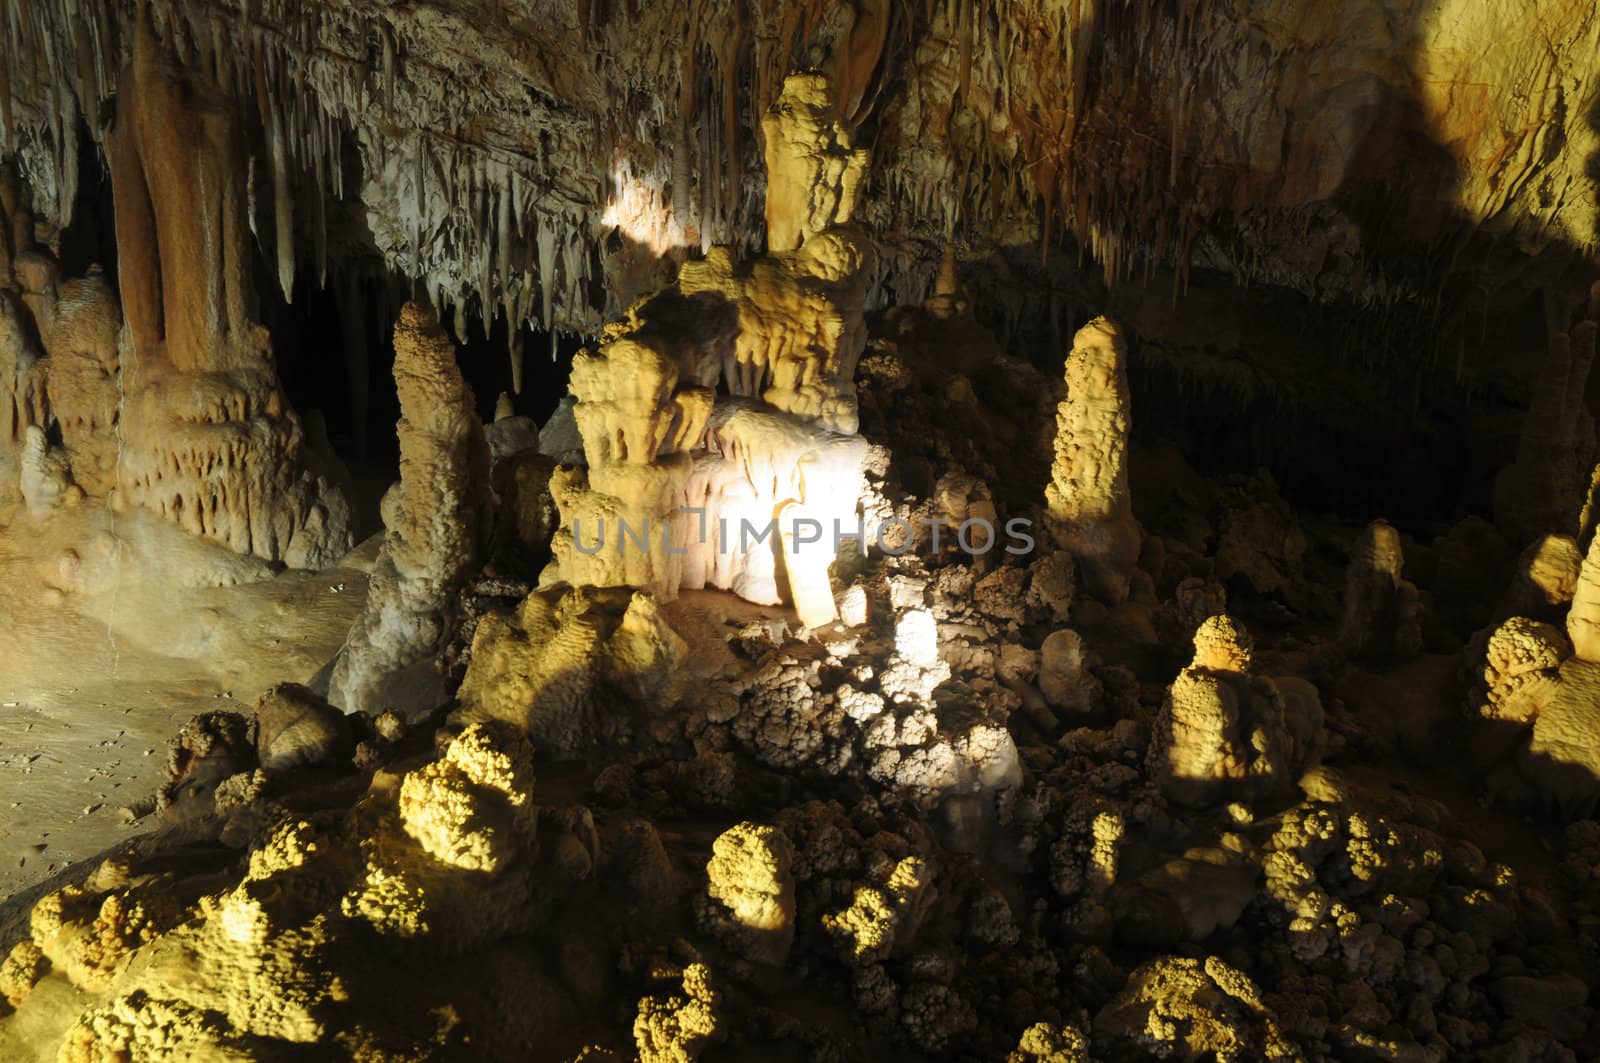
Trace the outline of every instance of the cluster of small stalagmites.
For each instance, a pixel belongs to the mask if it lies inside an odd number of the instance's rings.
[[[1493,488],[1495,522],[1519,545],[1556,530],[1576,530],[1600,443],[1583,398],[1595,358],[1597,333],[1600,329],[1600,284],[1594,284],[1575,324],[1552,320],[1547,360],[1535,375],[1529,409],[1514,461],[1496,476]],[[1547,315],[1560,314],[1553,306],[1547,306]]]
[[[0,450],[17,458],[20,481],[6,485],[5,496],[19,489],[29,514],[41,516],[88,493],[102,496],[113,487],[119,398],[118,393],[120,309],[98,266],[85,277],[63,280],[50,249],[35,242],[35,220],[10,164],[0,164],[0,225],[7,233],[0,245]]]
[[[782,627],[751,623],[733,641],[734,657],[706,700],[656,736],[679,733],[703,752],[694,777],[678,779],[676,770],[662,769],[688,799],[727,808],[736,800],[738,779],[726,777],[727,749],[772,769],[809,777],[854,777],[899,804],[940,814],[961,834],[981,832],[998,796],[1017,785],[1022,771],[1012,733],[1020,709],[1032,728],[1053,733],[1064,719],[1091,718],[1099,708],[1099,681],[1083,659],[1068,663],[1047,656],[1041,676],[1041,652],[1006,643],[1013,638],[1038,639],[1058,606],[1072,597],[1069,559],[1064,580],[1059,556],[1052,555],[1030,566],[1009,565],[984,575],[958,563],[933,571],[906,557],[853,584],[841,596],[842,626],[819,633],[809,644],[786,638]]]
[[[1006,809],[1007,841],[1051,885],[1046,919],[1063,934],[1063,968],[1073,970],[1076,1000],[1095,1017],[1083,1028],[1094,1058],[1158,1054],[1165,1058],[1324,1059],[1378,1051],[1386,1058],[1443,1059],[1501,1044],[1539,1052],[1580,1044],[1591,1015],[1573,954],[1528,946],[1561,937],[1562,917],[1542,892],[1524,887],[1508,867],[1491,863],[1467,841],[1445,805],[1364,783],[1324,766],[1281,773],[1288,784],[1254,791],[1246,780],[1169,793],[1168,705],[1148,725],[1134,712],[1111,728],[1070,731]],[[1238,678],[1245,648],[1236,632],[1225,638],[1214,623],[1197,638],[1196,669]],[[1130,974],[1116,969],[1103,955],[1114,946],[1140,966]],[[1217,748],[1212,741],[1196,741],[1189,749]]]
[[[334,702],[349,710],[430,709],[434,705],[419,703],[440,681],[427,675],[452,634],[458,593],[484,560],[493,529],[489,450],[472,393],[461,377],[454,347],[430,308],[407,302],[394,331],[394,372],[401,412],[398,428],[401,478],[383,497],[385,536],[370,582],[367,601],[338,656],[329,685]]]
[[[1600,626],[1600,537],[1596,537],[1580,566],[1573,570],[1576,548],[1569,538],[1552,536],[1533,544],[1519,559],[1506,606],[1523,606],[1529,615],[1514,615],[1479,633],[1465,648],[1473,682],[1467,707],[1484,719],[1509,728],[1509,737],[1495,743],[1516,753],[1489,776],[1491,789],[1511,801],[1547,807],[1567,816],[1590,816],[1600,804]]]
[[[674,707],[683,688],[681,674],[690,649],[667,622],[653,596],[623,588],[557,587],[531,592],[511,610],[486,613],[477,624],[465,677],[457,694],[460,707],[456,719],[466,723],[489,720],[515,725],[531,734],[540,747],[569,757],[629,739],[649,716],[667,713]]]
[[[33,909],[29,935],[0,964],[1,1011],[0,1044],[9,1059],[254,1059],[261,1053],[347,1051],[357,1058],[446,1058],[463,1050],[462,1022],[480,1051],[496,1058],[527,1050],[527,1041],[564,1033],[559,1024],[575,1007],[566,991],[541,982],[546,1007],[509,1021],[488,1002],[457,1001],[457,1022],[440,1025],[426,1015],[453,995],[412,983],[393,965],[396,955],[443,966],[485,994],[516,993],[521,971],[454,957],[482,955],[493,943],[545,924],[559,899],[601,872],[600,834],[586,808],[549,808],[533,803],[533,749],[519,730],[487,723],[440,735],[439,750],[406,772],[374,774],[367,792],[352,806],[298,815],[254,799],[255,819],[242,837],[221,833],[223,842],[246,851],[223,858],[203,828],[194,839],[212,854],[195,863],[165,864],[134,853],[110,858],[85,881],[48,893]],[[265,700],[254,725],[261,764],[283,774],[305,768],[281,763],[286,748],[304,745],[304,724],[282,722],[308,704],[306,694],[290,690]],[[621,882],[645,895],[666,885],[667,870],[650,865],[637,842],[621,834],[604,848]],[[595,924],[594,940],[610,948],[619,929]],[[214,800],[220,813],[233,786],[224,782]],[[382,986],[379,997],[350,992],[355,985]]]

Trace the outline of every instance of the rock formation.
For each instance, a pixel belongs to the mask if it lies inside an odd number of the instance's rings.
[[[635,308],[598,350],[575,359],[571,386],[586,468],[557,472],[550,486],[563,520],[553,547],[561,579],[582,586],[633,586],[670,601],[681,588],[721,587],[762,605],[790,600],[807,626],[822,626],[837,616],[828,570],[843,535],[863,536],[856,516],[867,446],[858,438],[854,370],[865,341],[863,306],[864,241],[847,226],[866,159],[832,118],[826,78],[790,77],[768,121],[769,255],[739,270],[730,248],[714,247],[703,261],[683,264],[675,287]]]
[[[20,475],[20,492],[28,512],[35,517],[42,517],[62,505],[83,498],[83,491],[72,482],[69,460],[59,448],[51,447],[44,430],[37,425],[29,425],[25,430],[23,443],[19,457]]]
[[[1082,638],[1071,629],[1061,629],[1046,637],[1042,644],[1039,677],[1040,692],[1052,707],[1063,710],[1074,717],[1089,716],[1098,706],[1103,693],[1100,682],[1089,670]]]
[[[189,529],[241,552],[308,568],[327,566],[351,546],[350,515],[335,471],[313,472],[313,465],[335,460],[310,456],[304,430],[278,388],[267,332],[251,320],[246,155],[237,119],[213,87],[191,84],[192,72],[178,67],[143,19],[135,29],[131,59],[119,83],[117,116],[105,139],[116,199],[117,241],[126,348],[121,368],[124,399],[117,435],[118,500],[153,510]]]
[[[787,958],[795,936],[795,901],[791,867],[794,858],[792,845],[779,829],[743,822],[717,837],[706,871],[709,881],[705,900],[698,911],[701,925],[735,952],[767,964],[781,965]]]
[[[530,733],[540,747],[571,755],[602,743],[626,740],[647,713],[669,711],[681,687],[679,672],[688,649],[648,594],[620,589],[556,589],[529,594],[511,614],[490,614],[478,623],[466,676],[458,695],[462,721],[495,720],[514,724]]]
[[[1591,542],[1590,549],[1581,566],[1571,600],[1566,622],[1566,630],[1576,656],[1583,661],[1600,662],[1600,547]]]
[[[1196,806],[1232,799],[1248,802],[1286,789],[1317,756],[1322,734],[1321,705],[1290,705],[1272,680],[1251,676],[1252,638],[1234,620],[1225,616],[1208,619],[1194,635],[1194,659],[1172,684],[1153,728],[1148,767],[1164,793],[1180,804]]]
[[[0,1060],[628,1060],[1571,1060],[1599,1058],[1600,552],[1588,390],[1594,341],[1600,25],[1592,0],[1092,4],[765,0],[573,4],[36,0],[0,4],[0,597],[10,609],[0,677]],[[365,426],[397,399],[399,461]],[[338,557],[376,515],[384,536]],[[347,483],[328,440],[360,462]]]
[[[1378,521],[1368,526],[1355,544],[1346,572],[1343,609],[1339,633],[1340,648],[1352,656],[1383,655],[1413,655],[1421,650],[1416,587],[1402,577],[1404,559],[1398,532],[1386,522]]]
[[[457,593],[483,559],[493,527],[493,505],[489,490],[489,453],[472,395],[457,369],[455,348],[428,307],[407,303],[396,326],[394,374],[402,411],[397,430],[401,451],[401,479],[383,498],[385,539],[373,572],[367,604],[339,655],[329,684],[333,702],[349,711],[432,708],[426,701],[439,682],[427,675],[449,637]]]
[[[1127,381],[1127,347],[1120,328],[1103,318],[1091,322],[1078,332],[1066,362],[1067,397],[1058,409],[1054,461],[1047,493],[1049,516],[1057,523],[1056,540],[1073,554],[1085,588],[1109,605],[1121,602],[1128,594],[1129,579],[1139,553],[1141,533],[1133,514],[1127,464],[1128,435],[1131,423],[1131,400]]]
[[[1575,325],[1552,319],[1561,312],[1547,300],[1546,313],[1550,334],[1547,360],[1535,378],[1533,395],[1514,462],[1496,476],[1493,493],[1496,521],[1522,543],[1546,534],[1578,531],[1597,445],[1594,422],[1584,402],[1594,360],[1597,332],[1600,328],[1600,282],[1595,282]]]
[[[1575,592],[1584,555],[1571,535],[1546,535],[1534,541],[1518,557],[1513,581],[1501,605],[1501,612],[1509,615],[1534,617],[1543,620],[1557,620],[1571,601]]]
[[[1554,697],[1560,680],[1559,667],[1571,653],[1570,642],[1553,626],[1523,617],[1513,617],[1494,631],[1487,640],[1480,679],[1471,704],[1482,717],[1522,724],[1530,724]]]

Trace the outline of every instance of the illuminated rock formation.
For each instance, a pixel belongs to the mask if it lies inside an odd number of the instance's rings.
[[[710,973],[704,964],[688,965],[682,976],[682,993],[665,996],[651,996],[640,1000],[633,1028],[639,1063],[693,1063],[722,1031],[723,1023],[720,1016],[721,995],[711,984]]]
[[[761,604],[791,601],[806,626],[822,626],[838,616],[828,573],[842,535],[860,536],[856,514],[868,444],[859,438],[853,371],[865,342],[862,241],[846,227],[866,160],[832,118],[826,81],[818,76],[791,77],[768,123],[769,178],[777,194],[769,202],[770,254],[741,270],[729,248],[713,248],[703,260],[683,264],[673,290],[635,307],[596,351],[575,359],[571,385],[587,468],[558,471],[550,485],[563,522],[553,544],[560,579],[581,586],[633,586],[669,601],[682,588],[719,587]],[[732,307],[727,329],[717,327],[716,307]],[[730,396],[717,397],[719,380]]]
[[[1283,1061],[1305,1058],[1302,1049],[1286,1036],[1260,988],[1245,974],[1215,956],[1202,959],[1166,957],[1150,962],[1133,972],[1125,989],[1094,1018],[1095,1038],[1150,1047],[1164,1058],[1199,1060],[1209,1056]]]
[[[488,614],[478,624],[466,675],[458,695],[462,722],[497,720],[524,728],[541,747],[570,755],[628,737],[649,711],[666,712],[675,702],[682,682],[677,674],[688,650],[648,594],[621,589],[552,589],[529,594],[511,614]]]
[[[1173,682],[1155,723],[1148,756],[1148,769],[1166,796],[1184,805],[1199,806],[1229,799],[1249,801],[1283,790],[1319,755],[1323,738],[1320,704],[1288,701],[1273,681],[1250,674],[1253,639],[1235,621],[1225,616],[1205,620],[1194,637],[1195,659]]]
[[[1570,643],[1556,627],[1523,617],[1513,617],[1498,627],[1488,639],[1479,681],[1470,700],[1471,707],[1482,717],[1522,724],[1531,723],[1554,698],[1560,681],[1559,667],[1571,653]]]
[[[792,843],[778,828],[751,823],[741,823],[722,833],[713,844],[713,854],[706,868],[709,887],[696,912],[701,926],[735,952],[757,962],[780,966],[787,958],[795,936],[795,895],[791,867],[794,857]]]
[[[438,677],[427,674],[449,636],[457,592],[482,561],[493,525],[493,505],[489,490],[489,453],[472,395],[457,369],[455,348],[430,309],[408,302],[396,326],[394,373],[402,413],[397,429],[401,453],[401,479],[384,497],[385,539],[371,578],[368,600],[336,662],[329,689],[333,702],[349,711],[432,707],[416,701],[441,692]]]
[[[820,626],[836,616],[828,569],[838,548],[859,549],[858,542],[843,543],[843,537],[858,535],[857,503],[863,488],[863,466],[869,445],[862,438],[821,431],[799,419],[747,402],[723,399],[711,413],[707,434],[708,451],[697,456],[684,495],[689,509],[704,510],[704,523],[697,514],[688,515],[681,574],[682,588],[719,587],[755,602],[774,605],[787,594],[807,626]]]
[[[117,499],[156,511],[191,531],[246,553],[298,567],[326,567],[351,545],[350,516],[332,456],[313,457],[299,420],[279,391],[267,334],[250,319],[251,277],[246,195],[248,155],[235,117],[215,87],[193,84],[193,73],[177,66],[157,42],[147,19],[140,19],[118,93],[116,118],[105,138],[115,197],[120,282],[127,348],[120,366],[126,395],[118,432]]]
[[[759,398],[775,408],[849,435],[859,427],[853,375],[866,338],[863,271],[867,263],[864,241],[849,227],[868,153],[849,147],[848,136],[835,120],[828,81],[816,75],[795,75],[786,80],[782,96],[763,120],[768,178],[767,208],[768,254],[741,274],[727,249],[717,249],[702,262],[684,264],[677,284],[684,294],[717,293],[737,306],[739,330],[722,374],[731,394]]]
[[[833,117],[837,112],[833,89],[826,77],[816,75],[790,75],[776,104],[762,119],[767,169],[766,227],[769,252],[789,252],[833,226],[849,222],[867,165],[867,151],[852,147],[848,134]]]
[[[620,337],[574,360],[571,388],[578,401],[573,409],[584,444],[587,468],[557,471],[550,488],[563,520],[552,546],[564,580],[580,586],[636,586],[668,599],[675,595],[681,580],[681,559],[689,529],[681,511],[692,462],[687,452],[699,445],[715,397],[706,389],[694,386],[678,391],[679,367],[673,358],[641,340]]]
[[[1505,615],[1534,617],[1543,620],[1556,620],[1572,600],[1578,583],[1583,557],[1575,539],[1566,535],[1545,535],[1529,544],[1518,558],[1513,579],[1499,610]]]
[[[8,1058],[106,1059],[120,1054],[153,1059],[237,1059],[305,1047],[347,1035],[422,1059],[450,1052],[447,1035],[429,1021],[362,1020],[343,1013],[352,983],[380,984],[403,1000],[405,978],[395,978],[397,954],[451,966],[462,955],[546,922],[543,905],[593,873],[600,848],[587,811],[549,810],[534,804],[532,746],[515,730],[481,724],[462,730],[422,763],[374,788],[364,810],[272,817],[222,883],[173,878],[124,855],[104,861],[83,881],[51,892],[33,906],[25,940],[0,967],[0,991],[29,1026],[27,1053],[18,1048],[8,1022],[0,1034]],[[522,1021],[503,1025],[492,1046],[479,1048],[499,1056],[531,1031]],[[564,992],[540,981],[547,1002],[566,998]],[[520,975],[506,971],[507,986]]]
[[[1592,543],[1580,569],[1566,621],[1566,630],[1576,656],[1585,661],[1600,663],[1600,535]]]
[[[1126,345],[1119,327],[1100,317],[1079,330],[1065,364],[1067,396],[1059,408],[1051,480],[1046,493],[1049,516],[1057,523],[1056,538],[1073,555],[1084,587],[1110,605],[1124,601],[1141,543],[1141,532],[1133,515],[1127,465],[1128,435],[1131,423],[1131,401],[1127,382]]]

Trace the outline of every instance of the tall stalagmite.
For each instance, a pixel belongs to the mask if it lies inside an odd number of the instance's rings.
[[[130,63],[120,79],[116,116],[104,138],[112,180],[125,333],[122,384],[127,396],[121,424],[117,492],[119,500],[147,508],[238,551],[304,568],[322,567],[337,559],[351,544],[350,515],[336,458],[314,451],[279,386],[266,330],[251,320],[252,284],[248,216],[248,156],[237,117],[219,86],[198,82],[194,69],[178,67],[157,40],[146,14],[136,27]]]
[[[1077,332],[1065,369],[1067,396],[1058,408],[1052,480],[1046,493],[1049,515],[1056,523],[1055,534],[1060,544],[1074,555],[1088,591],[1113,605],[1125,599],[1141,545],[1141,532],[1133,513],[1128,477],[1128,438],[1131,427],[1131,400],[1128,382],[1126,344],[1118,325],[1103,317],[1094,319]]]
[[[1339,643],[1344,652],[1355,657],[1415,654],[1421,649],[1416,587],[1402,578],[1404,559],[1399,531],[1381,519],[1370,524],[1355,544],[1346,572],[1343,609],[1339,633]]]
[[[460,587],[481,562],[492,526],[492,499],[489,493],[489,451],[471,392],[458,371],[455,349],[430,308],[407,302],[394,332],[394,375],[402,411],[397,430],[400,446],[400,480],[385,495],[382,507],[386,533],[371,579],[368,600],[335,664],[329,698],[348,711],[422,707],[443,688],[431,667],[450,631],[451,612]]]
[[[1533,393],[1514,461],[1496,476],[1493,488],[1494,521],[1521,545],[1545,534],[1583,532],[1588,516],[1585,504],[1597,447],[1596,428],[1584,399],[1595,358],[1597,332],[1600,328],[1600,284],[1594,284],[1576,322],[1563,328],[1562,310],[1550,301],[1546,310],[1550,332],[1547,361],[1533,379]]]
[[[1567,633],[1577,657],[1585,661],[1600,663],[1600,536],[1595,536],[1580,569],[1578,579],[1566,621]]]

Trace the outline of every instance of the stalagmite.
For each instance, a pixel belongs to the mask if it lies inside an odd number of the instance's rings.
[[[1153,777],[1170,800],[1195,807],[1230,799],[1250,801],[1281,792],[1321,753],[1321,709],[1314,696],[1306,703],[1286,698],[1274,681],[1250,674],[1254,640],[1234,619],[1221,615],[1206,620],[1194,636],[1195,659],[1175,680],[1155,721],[1147,762]]]
[[[510,331],[508,338],[508,351],[513,393],[520,395],[522,390],[524,371],[524,339],[519,326],[508,319],[508,327]]]
[[[848,132],[831,117],[837,113],[829,80],[819,75],[790,75],[777,102],[762,120],[768,176],[766,207],[767,245],[769,253],[787,252],[801,247],[806,240],[836,225],[850,223],[860,184],[867,168],[868,152],[852,145]]]
[[[746,822],[738,824],[716,837],[706,871],[709,885],[697,906],[698,922],[729,948],[757,963],[780,966],[787,958],[795,937],[796,905],[793,875],[794,848],[791,840],[775,827]]]
[[[72,483],[65,453],[49,445],[44,430],[35,424],[26,428],[19,462],[21,475],[20,492],[29,514],[35,517],[42,517],[64,504],[82,497],[82,491]]]
[[[1518,445],[1515,461],[1497,474],[1493,487],[1494,520],[1520,545],[1545,534],[1582,532],[1594,455],[1599,447],[1594,422],[1584,401],[1595,356],[1597,331],[1600,327],[1600,281],[1591,288],[1579,321],[1568,328],[1551,319],[1547,360],[1535,378],[1533,397]],[[1552,304],[1547,306],[1547,319],[1559,313]]]
[[[123,320],[114,293],[98,267],[92,267],[88,276],[63,282],[52,310],[49,357],[39,365],[44,374],[50,415],[56,422],[75,482],[91,495],[102,498],[115,487],[119,456],[114,437],[120,413],[121,395],[118,387],[121,368],[118,338]]]
[[[1120,328],[1106,318],[1097,318],[1079,330],[1065,365],[1067,396],[1058,408],[1054,458],[1046,498],[1057,541],[1074,556],[1085,587],[1103,601],[1114,604],[1126,598],[1141,542],[1141,532],[1133,514],[1128,480],[1127,451],[1131,419],[1125,344]]]
[[[459,374],[455,349],[430,308],[407,302],[394,331],[395,377],[402,413],[397,429],[401,451],[401,479],[383,497],[385,536],[371,580],[368,601],[339,654],[330,681],[330,701],[349,712],[430,709],[429,698],[443,695],[433,664],[448,637],[457,591],[482,560],[493,524],[492,499],[489,490],[489,453],[471,392]]]
[[[1404,561],[1399,534],[1391,525],[1379,520],[1367,527],[1353,549],[1346,573],[1343,610],[1338,642],[1345,653],[1355,657],[1414,656],[1421,648],[1416,587],[1401,577]]]
[[[1530,617],[1540,620],[1556,620],[1573,598],[1583,561],[1583,555],[1574,539],[1565,535],[1546,535],[1532,542],[1518,558],[1513,579],[1499,610],[1503,615]]]
[[[1566,629],[1576,656],[1584,661],[1600,663],[1600,537],[1596,535],[1582,564],[1566,621]]]

